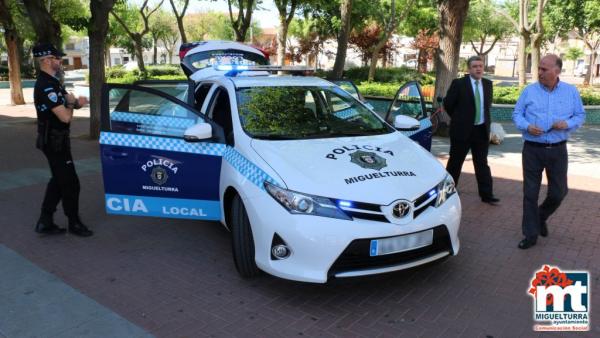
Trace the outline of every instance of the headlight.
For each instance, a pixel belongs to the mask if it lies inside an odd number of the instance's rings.
[[[437,189],[437,197],[435,207],[439,207],[441,205],[452,195],[456,193],[455,184],[451,176],[447,174],[445,178],[438,184]]]
[[[328,198],[310,195],[297,192],[281,188],[275,185],[265,181],[264,185],[267,192],[290,213],[294,214],[311,215],[351,220],[352,218],[337,207],[335,203]]]

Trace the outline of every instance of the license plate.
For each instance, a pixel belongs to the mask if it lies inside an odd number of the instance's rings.
[[[433,240],[433,229],[412,234],[382,239],[371,240],[370,247],[370,256],[376,256],[389,254],[412,250],[424,247],[432,244]]]

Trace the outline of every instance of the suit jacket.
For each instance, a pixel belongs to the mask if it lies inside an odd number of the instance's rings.
[[[468,74],[466,76],[453,80],[444,99],[444,108],[451,118],[450,127],[450,137],[455,139],[464,140],[468,139],[474,126],[475,114],[475,101],[473,88],[470,77]],[[484,123],[486,127],[488,137],[489,139],[490,126],[491,118],[490,111],[493,93],[493,86],[490,80],[482,78],[481,81],[483,89],[483,103]]]

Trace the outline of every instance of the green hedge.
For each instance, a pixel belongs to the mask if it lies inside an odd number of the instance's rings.
[[[426,85],[433,84],[435,79],[431,73],[422,74],[414,69],[403,67],[399,67],[395,68],[377,68],[375,74],[374,82],[385,83],[404,83],[415,80],[420,82],[421,85]],[[351,80],[356,83],[363,82],[368,80],[369,67],[355,67],[344,71],[344,78]],[[320,71],[315,75],[322,77],[327,78],[331,75],[331,71]]]
[[[359,89],[359,90],[363,95],[374,96],[379,96],[392,98],[400,87],[400,83],[374,83],[364,82],[356,85]],[[515,104],[523,88],[514,86],[516,87],[494,87],[493,99],[493,103],[498,104]],[[600,93],[590,88],[578,88],[584,105],[600,105]]]
[[[125,76],[114,78],[107,79],[107,82],[111,83],[130,84],[136,81],[141,80],[147,79],[158,80],[185,80],[187,79],[185,75],[167,75],[155,76],[144,78],[131,72],[125,75]]]
[[[106,76],[109,82],[128,83],[144,78],[137,69],[130,71],[125,70],[122,65],[107,68],[106,72]],[[175,65],[160,65],[158,66],[146,66],[147,74],[146,79],[167,79],[165,77],[180,77],[184,80],[186,78],[180,67]]]
[[[387,82],[381,81],[367,82],[368,68],[366,67],[349,69],[345,74],[347,78],[355,82],[359,90],[363,95],[393,98],[400,86],[406,82],[413,80],[419,80],[422,85],[430,85],[434,83],[432,74],[420,74],[414,70],[403,67],[395,68],[378,69],[376,75],[382,78],[392,78],[399,81]],[[163,65],[159,66],[147,66],[148,75],[146,78],[142,77],[138,70],[128,71],[124,70],[122,66],[115,66],[107,69],[107,82],[128,84],[140,80],[147,79],[170,80],[185,80],[186,77],[178,66],[172,65]],[[498,104],[515,104],[523,88],[514,86],[516,87],[494,87],[494,92],[493,103]],[[590,88],[579,88],[584,105],[600,105],[600,93]],[[316,74],[323,77],[327,76],[327,71]]]

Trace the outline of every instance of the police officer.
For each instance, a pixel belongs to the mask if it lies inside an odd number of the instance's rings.
[[[66,55],[57,50],[52,44],[45,43],[36,45],[33,49],[33,54],[39,64],[40,71],[35,84],[34,93],[34,103],[36,108],[38,123],[38,132],[36,147],[42,151],[48,160],[51,172],[51,178],[47,185],[42,207],[41,215],[35,227],[35,232],[43,234],[63,234],[66,230],[57,226],[53,221],[53,214],[61,199],[65,215],[68,217],[68,231],[79,236],[87,237],[93,234],[80,220],[78,203],[80,189],[80,185],[71,154],[69,134],[70,124],[73,117],[73,109],[79,109],[88,102],[86,97],[76,97],[65,90],[58,78],[62,71],[62,57]]]

